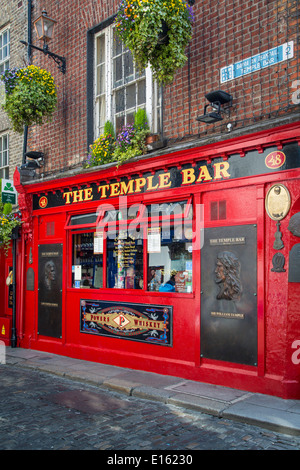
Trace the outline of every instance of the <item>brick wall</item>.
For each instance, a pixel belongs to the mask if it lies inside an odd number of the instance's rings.
[[[10,27],[10,67],[20,67],[26,65],[27,57],[26,47],[20,43],[20,40],[27,40],[27,0],[0,0],[0,31],[7,27]],[[9,176],[12,180],[15,167],[22,162],[23,139],[23,135],[17,134],[11,130],[9,120],[6,113],[4,112],[0,105],[0,134],[9,134],[9,164],[10,162]],[[0,99],[2,103],[5,99],[5,95],[3,83],[1,81],[1,85]]]
[[[190,139],[200,139],[209,135],[217,137],[226,132],[228,121],[232,124],[233,130],[240,129],[246,132],[249,126],[255,124],[259,127],[263,121],[265,125],[271,118],[274,127],[274,119],[278,120],[284,116],[290,116],[291,121],[299,119],[299,105],[293,103],[293,84],[300,79],[299,66],[299,10],[300,4],[299,0],[258,0],[254,1],[234,0],[196,0],[194,7],[195,16],[194,35],[188,49],[189,60],[182,70],[178,70],[173,84],[164,89],[164,135],[168,138],[170,143]],[[61,74],[52,60],[40,53],[33,53],[33,62],[48,69],[53,75],[57,84],[59,104],[52,123],[47,124],[40,128],[31,128],[29,145],[31,150],[40,150],[45,152],[46,158],[45,172],[52,172],[79,164],[85,159],[87,152],[87,132],[86,105],[87,99],[86,72],[87,30],[96,26],[117,11],[118,1],[102,0],[63,1],[47,0],[41,2],[34,1],[33,19],[37,18],[44,7],[49,15],[57,20],[55,39],[50,43],[50,50],[67,58],[67,74]],[[289,41],[294,41],[294,58],[222,84],[220,82],[220,69],[231,64],[282,44]],[[233,105],[230,118],[225,119],[220,124],[208,125],[197,122],[196,117],[204,113],[205,94],[219,88],[233,95]],[[37,42],[33,33],[33,43]]]

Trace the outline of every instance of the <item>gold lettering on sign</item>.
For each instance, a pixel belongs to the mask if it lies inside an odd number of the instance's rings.
[[[222,178],[229,178],[230,176],[230,175],[227,170],[229,169],[229,163],[227,162],[218,162],[213,165],[214,167],[214,179],[217,180]]]
[[[123,181],[110,183],[106,184],[98,185],[97,190],[101,199],[139,193],[143,191],[153,191],[159,189],[166,189],[172,186],[171,172],[163,172],[165,173],[155,174],[146,177],[142,176],[130,179],[128,182]],[[214,171],[214,175],[212,176],[207,165],[201,165],[198,170],[192,167],[181,170],[182,179],[181,186],[189,185],[230,178],[229,167],[229,162],[223,161],[212,164]],[[63,192],[63,198],[66,204],[70,204],[91,201],[94,199],[92,186],[87,188]]]
[[[183,169],[182,172],[182,183],[183,185],[187,184],[191,184],[194,183],[195,179],[195,172],[193,168],[189,168],[187,169]]]
[[[168,173],[160,174],[159,177],[159,189],[167,188],[171,186],[172,181],[169,181],[170,175],[169,171]]]
[[[211,316],[215,317],[224,318],[242,319],[244,319],[244,314],[235,313],[219,312],[211,312]]]
[[[203,181],[207,181],[212,180],[212,178],[209,173],[207,166],[204,166],[206,165],[200,167],[200,171],[199,176],[196,182],[199,183],[201,183],[203,179]]]
[[[120,195],[123,195],[130,194],[134,193],[133,184],[134,184],[134,180],[130,180],[126,186],[126,184],[123,180],[120,184]]]

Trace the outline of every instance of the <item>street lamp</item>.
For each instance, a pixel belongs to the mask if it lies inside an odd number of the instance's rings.
[[[47,11],[43,10],[41,16],[37,19],[34,22],[34,26],[39,40],[43,40],[44,41],[44,45],[50,41],[52,39],[54,27],[57,22],[57,21],[48,17],[46,12]]]
[[[47,12],[43,9],[41,16],[34,21],[34,25],[37,35],[38,39],[43,41],[43,49],[23,41],[19,41],[27,46],[31,47],[42,52],[52,58],[58,65],[59,70],[64,74],[66,73],[66,61],[65,57],[60,56],[50,51],[48,44],[51,40],[53,36],[54,27],[57,21],[47,16]]]

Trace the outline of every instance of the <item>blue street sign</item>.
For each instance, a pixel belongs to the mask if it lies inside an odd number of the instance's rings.
[[[294,45],[292,40],[280,46],[275,47],[269,50],[237,62],[228,66],[224,67],[220,70],[221,84],[226,82],[257,71],[275,64],[289,59],[293,57],[294,53]]]

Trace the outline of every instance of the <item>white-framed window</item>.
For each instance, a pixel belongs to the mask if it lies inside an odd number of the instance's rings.
[[[152,77],[150,66],[143,70],[139,70],[134,64],[131,52],[125,48],[123,44],[118,37],[113,26],[110,26],[95,36],[95,138],[103,133],[105,121],[109,120],[113,123],[116,134],[125,125],[133,123],[134,117],[134,113],[140,108],[145,108],[151,131],[156,133],[160,133],[160,123],[161,95],[159,87]]]
[[[10,179],[9,178],[9,138],[8,134],[2,134],[4,135],[0,135],[0,178]]]
[[[10,31],[9,29],[5,29],[1,31],[0,32],[0,73],[4,72],[5,70],[9,69],[10,49]]]

